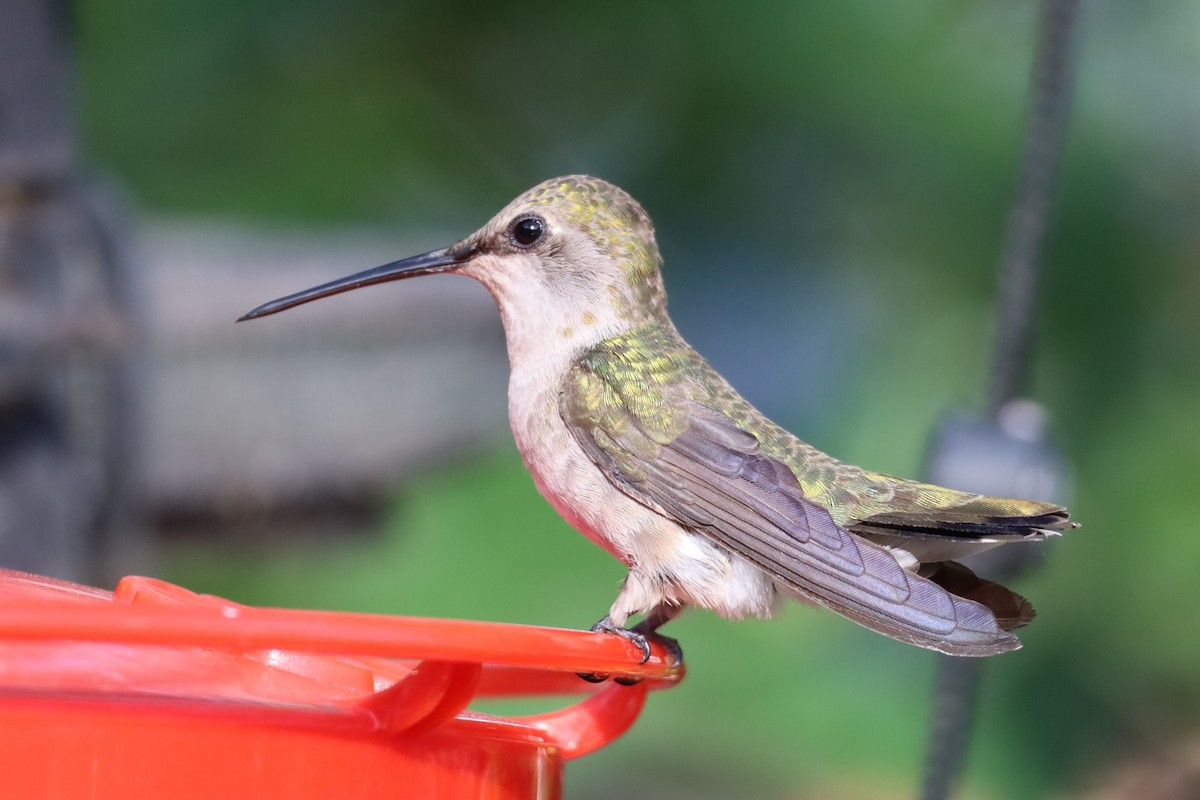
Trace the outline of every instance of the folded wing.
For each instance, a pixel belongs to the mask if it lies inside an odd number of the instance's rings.
[[[762,453],[757,438],[714,408],[692,399],[685,385],[646,380],[585,358],[567,375],[560,400],[560,413],[584,451],[622,492],[758,566],[790,590],[878,632],[915,645],[954,655],[985,656],[1019,648],[1020,641],[1001,627],[993,611],[903,567],[890,550],[838,525],[825,507],[807,498],[789,466]]]

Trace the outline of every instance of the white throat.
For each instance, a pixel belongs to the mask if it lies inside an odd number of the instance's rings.
[[[557,387],[563,375],[580,355],[603,340],[629,329],[630,321],[619,316],[613,302],[607,300],[597,301],[582,292],[568,293],[557,287],[549,287],[519,259],[484,257],[463,272],[484,284],[497,303],[505,330],[512,380],[535,384],[541,389]]]

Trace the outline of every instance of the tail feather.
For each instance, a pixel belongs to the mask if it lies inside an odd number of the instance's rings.
[[[1064,508],[1047,504],[1022,503],[1033,508],[1021,508],[1025,513],[1007,513],[1018,509],[1011,508],[1015,501],[996,498],[980,498],[967,504],[945,508],[919,508],[879,513],[851,523],[848,529],[863,535],[905,535],[967,539],[1043,539],[1080,526],[1072,521]]]
[[[929,572],[925,577],[955,595],[981,604],[993,613],[1001,630],[1009,631],[1025,626],[1037,615],[1032,605],[1024,596],[997,583],[977,576],[972,570],[956,562],[948,561],[929,565]]]

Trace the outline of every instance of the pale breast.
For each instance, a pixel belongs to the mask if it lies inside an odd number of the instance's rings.
[[[558,411],[558,383],[547,381],[551,388],[538,387],[528,376],[515,370],[510,381],[509,403],[510,421],[518,448],[540,492],[568,523],[643,576],[658,584],[660,600],[703,606],[728,616],[769,616],[775,599],[774,587],[767,575],[700,534],[689,532],[664,515],[637,502],[616,488],[580,447]]]
[[[632,531],[644,527],[647,520],[638,518],[650,512],[614,488],[581,449],[558,412],[558,393],[556,387],[540,389],[514,371],[509,394],[509,417],[516,443],[539,491],[567,522],[626,564],[631,564],[636,549]]]

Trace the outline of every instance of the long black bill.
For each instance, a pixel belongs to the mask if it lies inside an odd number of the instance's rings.
[[[266,303],[239,317],[238,322],[254,319],[277,313],[314,300],[366,286],[423,275],[438,273],[460,266],[474,254],[473,248],[456,251],[446,248],[402,259],[278,299]]]

